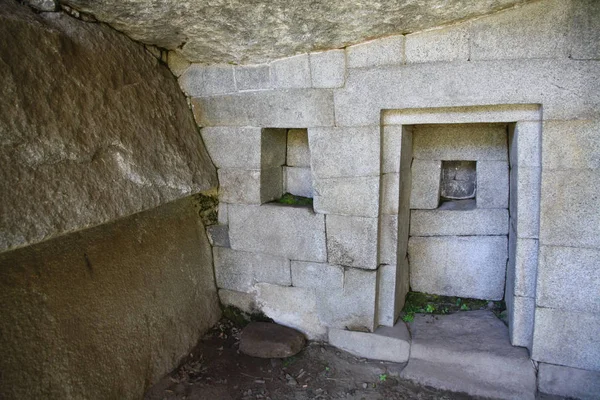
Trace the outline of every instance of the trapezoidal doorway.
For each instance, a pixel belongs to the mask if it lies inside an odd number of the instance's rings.
[[[513,345],[531,348],[534,313],[539,223],[541,112],[538,105],[502,105],[452,108],[385,110],[382,114],[382,186],[392,193],[398,193],[398,215],[387,215],[382,201],[380,225],[389,227],[390,220],[396,224],[392,229],[380,229],[380,243],[389,242],[395,232],[397,239],[397,261],[380,280],[378,307],[380,325],[392,325],[397,319],[409,290],[439,295],[505,301],[507,306],[510,338]],[[386,171],[386,165],[399,165],[398,171]],[[389,190],[390,185],[398,185],[395,189]]]

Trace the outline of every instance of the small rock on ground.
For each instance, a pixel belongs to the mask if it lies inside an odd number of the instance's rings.
[[[298,353],[303,349],[306,340],[303,334],[293,329],[278,324],[262,322],[252,322],[243,329],[240,341],[240,351],[247,355],[262,358],[285,358],[290,357]]]

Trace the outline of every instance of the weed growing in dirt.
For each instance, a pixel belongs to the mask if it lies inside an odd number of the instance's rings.
[[[482,309],[487,309],[493,312],[501,319],[501,314],[506,308],[503,301],[494,301],[475,299],[463,298],[451,296],[443,296],[417,292],[409,292],[406,297],[405,305],[403,309],[402,321],[409,323],[413,321],[415,313],[442,314],[448,314],[461,311],[477,310]]]

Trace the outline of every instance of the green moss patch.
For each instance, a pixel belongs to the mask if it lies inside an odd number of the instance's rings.
[[[463,311],[486,309],[492,311],[500,318],[501,313],[506,309],[504,301],[495,301],[456,297],[452,296],[445,296],[416,292],[409,292],[406,297],[405,305],[402,311],[402,320],[406,322],[412,322],[415,313],[444,314],[448,314]]]
[[[282,204],[298,206],[308,206],[312,207],[313,203],[313,199],[305,197],[299,196],[294,195],[289,193],[285,193],[280,199],[275,200],[275,202]]]
[[[201,194],[197,194],[193,196],[194,204],[200,218],[205,227],[207,226],[216,225],[218,222],[218,206],[219,202],[216,196],[212,196]]]

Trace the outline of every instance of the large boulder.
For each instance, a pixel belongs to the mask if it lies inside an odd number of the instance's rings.
[[[12,0],[0,0],[0,251],[35,243],[57,235],[97,225],[217,186],[215,169],[203,145],[187,103],[170,71],[146,51],[143,46],[103,24],[82,22],[62,13],[36,13]]]
[[[258,63],[309,51],[336,48],[358,43],[367,39],[395,34],[413,32],[442,25],[492,12],[521,3],[528,0],[417,0],[318,1],[222,0],[209,1],[185,0],[156,1],[152,0],[60,0],[61,3],[91,14],[137,40],[175,50],[189,60],[207,64],[232,62],[239,63]]]

